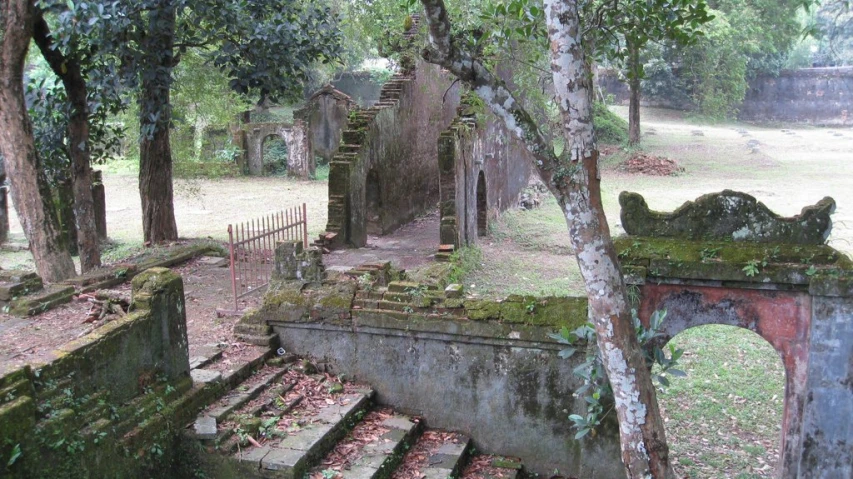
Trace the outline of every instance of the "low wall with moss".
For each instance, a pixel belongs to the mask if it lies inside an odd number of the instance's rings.
[[[182,278],[163,268],[153,268],[134,278],[131,312],[60,348],[56,353],[57,359],[47,364],[26,366],[0,378],[0,476],[14,478],[55,478],[158,477],[157,471],[166,467],[177,430],[193,415],[202,395],[194,393],[189,367]]]
[[[585,399],[572,396],[583,384],[572,371],[586,359],[580,353],[568,360],[558,357],[563,346],[547,336],[564,326],[573,329],[587,322],[587,298],[510,296],[502,301],[465,298],[461,286],[447,283],[446,277],[403,278],[386,263],[365,265],[342,276],[312,281],[275,281],[260,309],[244,317],[238,328],[248,333],[271,326],[288,352],[309,356],[333,372],[368,383],[376,390],[378,401],[410,414],[422,415],[429,426],[462,432],[472,437],[479,451],[520,457],[529,471],[552,475],[555,470],[568,477],[611,478],[623,475],[615,422],[602,425],[595,439],[576,440],[569,414],[585,412]]]

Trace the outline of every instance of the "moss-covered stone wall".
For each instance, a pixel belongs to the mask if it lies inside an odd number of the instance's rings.
[[[129,314],[59,348],[56,359],[46,364],[30,365],[0,377],[0,476],[14,478],[111,478],[164,477],[162,470],[171,468],[170,456],[176,433],[195,411],[203,395],[193,389],[190,377],[182,279],[167,269],[155,268],[135,276],[133,283],[133,303]]]

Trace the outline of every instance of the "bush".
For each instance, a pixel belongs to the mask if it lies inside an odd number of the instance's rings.
[[[618,145],[627,143],[628,139],[628,123],[623,119],[609,110],[605,104],[598,102],[594,102],[592,111],[593,115],[593,121],[596,137],[598,142],[604,144]]]

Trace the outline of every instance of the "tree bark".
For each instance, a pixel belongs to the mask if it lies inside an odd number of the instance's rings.
[[[62,80],[71,109],[68,125],[68,152],[71,162],[71,174],[73,197],[74,224],[68,227],[76,227],[76,240],[83,273],[99,267],[101,262],[92,191],[92,180],[90,162],[88,89],[79,62],[74,58],[68,58],[53,45],[48,25],[41,12],[37,12],[34,30],[34,39],[42,54],[54,73]]]
[[[636,42],[628,40],[627,45],[628,53],[629,57],[628,62],[629,75],[628,76],[630,96],[629,103],[629,146],[635,146],[640,143],[641,130],[640,127],[640,99],[641,91],[639,49]]]
[[[23,76],[26,57],[34,26],[35,8],[30,0],[4,0],[0,5],[0,39],[0,122],[0,149],[5,159],[6,170],[11,180],[13,200],[25,234],[28,239],[38,273],[45,282],[57,282],[76,275],[74,264],[59,231],[57,218],[51,200],[50,189],[35,147],[31,122],[28,116],[24,97]]]
[[[176,16],[174,2],[167,0],[158,8],[149,12],[149,30],[143,45],[146,56],[139,101],[140,105],[140,157],[139,188],[143,213],[143,231],[146,244],[154,244],[177,240],[178,236],[173,203],[172,162],[170,143],[170,103],[171,73],[174,66],[173,50]]]
[[[590,64],[584,50],[577,2],[569,0],[545,0],[545,5],[555,90],[563,121],[563,131],[568,147],[562,157],[555,157],[552,146],[514,95],[480,62],[455,46],[451,34],[451,26],[443,0],[421,0],[430,31],[430,48],[424,52],[424,59],[442,66],[469,85],[518,138],[522,140],[535,159],[535,166],[562,208],[589,298],[589,317],[595,328],[603,363],[615,395],[615,407],[619,421],[622,457],[627,477],[634,479],[669,479],[674,478],[651,377],[633,327],[627,294],[601,201],[598,160],[591,115],[592,89]]]

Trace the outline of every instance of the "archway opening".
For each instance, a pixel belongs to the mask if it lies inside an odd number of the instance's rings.
[[[778,472],[785,392],[785,369],[779,353],[763,338],[750,330],[724,325],[704,325],[680,332],[669,343],[685,351],[677,368],[686,372],[686,377],[667,376],[670,384],[657,394],[665,425],[671,460],[679,477],[713,477],[750,478],[776,477]]]
[[[282,175],[287,174],[288,164],[288,150],[287,145],[284,139],[277,135],[269,135],[263,140],[262,147],[262,157],[263,171],[265,175]]]
[[[382,201],[380,181],[378,173],[375,169],[371,169],[367,175],[365,191],[366,205],[367,234],[372,235],[382,235],[381,215]]]
[[[488,234],[488,217],[487,212],[488,208],[485,176],[483,171],[480,171],[478,177],[476,195],[477,232],[479,238]]]

